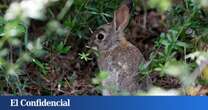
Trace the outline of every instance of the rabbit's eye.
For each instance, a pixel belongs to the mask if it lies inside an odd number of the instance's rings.
[[[104,35],[101,33],[97,35],[98,40],[103,40],[104,39]]]

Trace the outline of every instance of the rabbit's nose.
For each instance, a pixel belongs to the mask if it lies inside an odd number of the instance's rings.
[[[85,47],[87,48],[91,48],[92,46],[92,42],[91,41],[87,43]]]

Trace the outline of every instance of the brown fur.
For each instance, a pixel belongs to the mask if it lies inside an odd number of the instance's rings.
[[[133,45],[128,41],[125,38],[124,30],[128,24],[129,18],[129,10],[127,5],[125,4],[124,4],[115,12],[114,17],[114,21],[109,24],[105,24],[99,27],[95,32],[92,37],[94,43],[98,48],[99,53],[100,51],[100,55],[97,59],[98,65],[100,70],[102,71],[106,71],[108,74],[108,78],[102,81],[103,91],[103,95],[120,95],[125,92],[127,92],[130,94],[134,94],[139,88],[138,82],[136,81],[139,69],[139,65],[145,63],[145,60],[142,54],[138,48]],[[98,35],[99,36],[104,36],[103,39],[99,39]]]

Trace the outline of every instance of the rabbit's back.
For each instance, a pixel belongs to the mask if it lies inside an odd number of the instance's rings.
[[[119,90],[124,91],[135,92],[139,87],[136,78],[138,77],[136,77],[138,73],[139,68],[139,64],[144,63],[145,61],[145,60],[139,49],[127,41],[125,40],[123,40],[121,44],[110,51],[101,52],[101,55],[98,60],[98,63],[100,70],[106,71],[109,73],[109,77],[105,80],[103,82],[103,86],[109,88],[115,88]]]

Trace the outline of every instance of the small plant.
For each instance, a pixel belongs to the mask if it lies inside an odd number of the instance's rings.
[[[92,60],[92,58],[90,58],[90,53],[86,53],[82,52],[83,53],[79,53],[80,59],[86,61],[86,62],[90,60]]]
[[[48,68],[49,70],[48,65],[47,63],[43,63],[38,60],[34,59],[33,58],[33,63],[37,66],[39,70],[43,75],[47,75],[48,73]]]
[[[108,78],[108,73],[104,71],[102,71],[98,73],[95,78],[92,79],[92,83],[98,85],[100,85],[102,81]]]
[[[55,46],[53,47],[56,51],[57,52],[60,54],[66,54],[70,51],[71,47],[72,46],[64,46],[66,45],[62,42],[57,45],[53,45]]]

